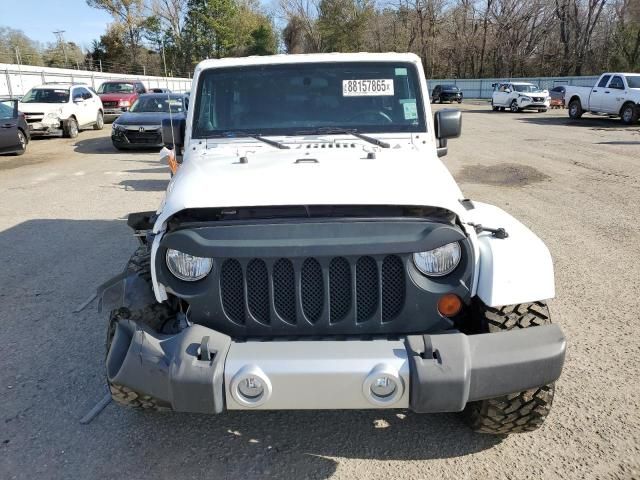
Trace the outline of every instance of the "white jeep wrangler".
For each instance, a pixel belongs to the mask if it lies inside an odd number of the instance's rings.
[[[560,328],[551,324],[546,301],[554,296],[553,264],[548,249],[529,229],[497,207],[466,199],[439,157],[447,153],[447,139],[460,135],[461,113],[455,110],[440,110],[432,119],[427,87],[419,57],[411,54],[369,54],[358,53],[250,57],[203,61],[195,71],[188,119],[163,123],[165,142],[184,149],[184,161],[171,181],[159,211],[131,214],[128,221],[142,243],[123,272],[100,288],[102,305],[110,305],[106,375],[114,400],[133,407],[205,413],[257,409],[344,409],[395,408],[424,413],[463,411],[474,430],[498,434],[529,431],[539,427],[547,416],[564,359],[566,341]]]

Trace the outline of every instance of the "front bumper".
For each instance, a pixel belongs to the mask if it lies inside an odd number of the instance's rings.
[[[156,398],[158,404],[183,412],[218,413],[224,410],[259,409],[332,409],[407,408],[423,413],[461,411],[468,402],[490,398],[538,387],[555,381],[560,375],[564,361],[566,341],[557,324],[514,331],[469,336],[456,331],[433,335],[412,335],[392,340],[234,341],[228,336],[200,325],[193,325],[174,335],[157,334],[131,320],[119,320],[107,359],[108,381]],[[250,377],[258,380],[264,388],[259,396],[250,398],[242,394],[241,385]],[[375,396],[371,387],[382,377],[397,388],[387,395]]]
[[[518,104],[519,108],[524,110],[529,109],[548,109],[550,106],[550,99],[547,99],[543,101],[519,101]]]
[[[34,122],[28,123],[29,131],[30,136],[46,136],[59,135],[63,132],[62,127],[62,121],[58,121],[53,123],[38,122]]]

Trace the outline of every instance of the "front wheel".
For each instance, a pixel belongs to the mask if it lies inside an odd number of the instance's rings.
[[[96,121],[93,126],[94,130],[102,130],[104,126],[104,118],[103,113],[102,111],[98,111]]]
[[[640,114],[640,109],[632,103],[626,103],[622,108],[620,114],[621,119],[624,124],[629,125],[633,124],[638,121]]]
[[[554,397],[555,383],[551,383],[540,387],[495,398],[468,403],[464,411],[465,418],[470,427],[476,432],[502,435],[528,432],[538,429],[544,422],[550,411]],[[496,308],[489,307],[482,305],[478,306],[476,320],[480,322],[482,330],[489,333],[516,329],[534,327],[551,323],[549,311],[547,305],[541,301],[532,303],[513,305]]]
[[[18,129],[18,140],[20,147],[20,149],[13,153],[17,156],[23,155],[26,151],[27,145],[27,140],[25,135],[22,130]]]
[[[583,109],[582,109],[580,101],[577,99],[575,99],[570,101],[568,108],[569,117],[572,119],[580,119],[583,114]]]
[[[64,121],[63,128],[63,135],[68,138],[75,138],[78,136],[79,130],[78,124],[76,120],[72,117]]]
[[[518,108],[517,101],[515,100],[513,100],[510,105],[510,111],[513,113],[518,113],[520,109]]]

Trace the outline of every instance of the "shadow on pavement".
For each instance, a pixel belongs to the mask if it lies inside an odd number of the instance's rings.
[[[124,187],[125,191],[165,191],[169,182],[169,177],[165,180],[155,179],[149,179],[137,180],[129,179],[119,182],[120,186]]]
[[[110,136],[104,136],[100,137],[82,139],[77,141],[74,146],[74,151],[78,153],[89,154],[108,154],[112,155],[117,154],[127,154],[144,153],[159,152],[158,148],[131,149],[129,150],[118,150],[113,146]]]
[[[0,385],[12,387],[0,391],[2,434],[3,473],[8,478],[38,477],[45,478],[221,478],[327,479],[337,471],[338,461],[331,457],[388,461],[399,460],[425,460],[465,456],[496,446],[502,439],[471,433],[455,414],[422,415],[396,410],[338,411],[227,412],[218,416],[141,412],[110,405],[88,426],[78,422],[104,393],[105,314],[97,314],[95,301],[78,313],[72,313],[92,294],[97,286],[122,270],[136,243],[124,220],[89,220],[45,219],[27,221],[0,232],[0,247],[8,261],[0,278],[0,298],[2,302],[3,340],[0,344],[3,367],[0,371]],[[374,464],[363,468],[379,468]]]

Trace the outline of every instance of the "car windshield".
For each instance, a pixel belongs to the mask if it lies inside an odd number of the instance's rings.
[[[458,87],[454,85],[443,85],[442,88],[443,90],[447,90],[458,91]]]
[[[625,76],[629,88],[640,88],[640,75],[627,75]]]
[[[101,85],[98,89],[98,94],[111,93],[134,93],[134,85],[130,83],[110,82],[106,82]]]
[[[296,135],[323,128],[356,130],[360,132],[417,132],[426,130],[417,70],[411,63],[373,62],[318,63],[221,68],[205,70],[199,79],[194,116],[194,138],[203,138],[229,134]]]
[[[515,91],[520,92],[531,93],[536,92],[540,92],[541,90],[538,86],[531,84],[514,84],[513,86],[515,90]]]
[[[184,111],[184,106],[182,97],[176,96],[170,96],[168,99],[166,95],[164,96],[143,96],[139,97],[130,109],[131,112],[142,113],[152,112],[179,113]]]
[[[34,88],[28,91],[21,99],[21,103],[67,103],[69,100],[69,89]]]

